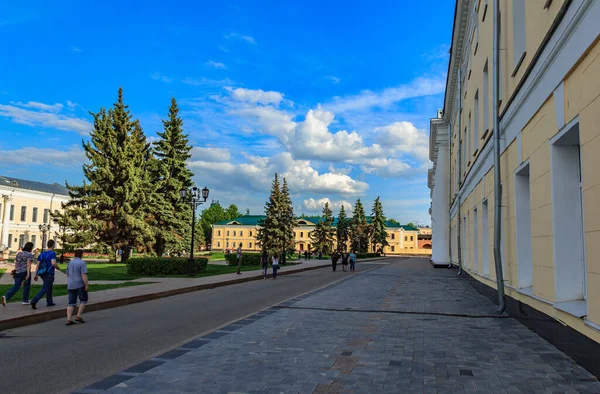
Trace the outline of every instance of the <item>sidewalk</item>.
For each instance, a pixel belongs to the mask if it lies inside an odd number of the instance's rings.
[[[412,258],[349,277],[333,285],[293,299],[217,330],[78,391],[84,393],[168,393],[172,392],[349,393],[599,393],[598,380],[553,346],[507,315],[496,316],[495,308],[464,279],[456,277],[455,271],[433,269],[426,258]]]
[[[260,270],[243,272],[240,276],[234,273],[198,278],[161,278],[147,277],[134,280],[128,282],[154,282],[150,284],[126,287],[94,292],[90,293],[90,303],[86,308],[86,312],[121,306],[189,292],[212,288],[261,279],[262,275]],[[58,296],[53,298],[57,306],[48,308],[40,304],[37,310],[33,310],[28,306],[24,306],[19,303],[11,303],[4,308],[0,306],[0,331],[25,325],[35,324],[65,316],[64,308],[67,304],[67,296]],[[300,264],[283,267],[278,271],[278,275],[285,275],[308,270],[330,267],[330,262],[325,260],[304,261]],[[126,281],[90,281],[94,284],[113,283],[122,283]],[[6,273],[3,278],[11,277]],[[9,284],[13,283],[11,278]]]

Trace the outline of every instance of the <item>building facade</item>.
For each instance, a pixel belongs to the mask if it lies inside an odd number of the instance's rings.
[[[212,226],[212,239],[211,250],[217,250],[236,249],[241,242],[243,250],[257,252],[261,250],[256,240],[256,236],[260,222],[265,216],[245,215],[230,221],[220,222]],[[386,226],[388,244],[383,253],[392,255],[409,254],[431,254],[431,249],[419,249],[418,242],[419,230],[414,227],[387,222]],[[312,242],[310,235],[320,218],[316,217],[299,217],[294,228],[296,251],[312,251]],[[337,222],[333,221],[334,228]]]
[[[65,187],[57,184],[49,184],[24,180],[8,177],[0,176],[0,218],[1,228],[0,247],[2,251],[7,247],[12,251],[16,251],[27,242],[32,242],[35,248],[43,249],[44,235],[48,239],[54,239],[58,244],[59,236],[59,227],[52,220],[50,214],[62,211],[62,204],[69,200],[68,191]],[[40,228],[45,223],[48,227],[48,231],[44,234]]]
[[[482,286],[497,291],[500,282],[509,301],[524,305],[563,323],[570,329],[596,342],[600,342],[600,171],[600,1],[590,0],[552,1],[498,0],[499,11],[494,19],[494,0],[458,0],[456,5],[450,62],[443,109],[431,122],[429,155],[433,163],[428,179],[432,200],[433,251],[432,262],[437,265],[457,264]],[[499,183],[495,177],[494,125],[499,124]],[[494,233],[499,232],[499,272],[495,269]],[[494,73],[494,32],[498,29],[498,72]],[[495,191],[500,193],[500,215],[495,218]],[[494,82],[497,78],[497,111],[494,111]]]

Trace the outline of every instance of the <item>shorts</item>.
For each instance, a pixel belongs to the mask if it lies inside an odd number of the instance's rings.
[[[68,306],[71,307],[75,307],[77,304],[77,298],[79,298],[80,303],[83,304],[87,304],[88,298],[88,293],[85,289],[85,287],[82,287],[78,289],[69,289],[68,292]]]

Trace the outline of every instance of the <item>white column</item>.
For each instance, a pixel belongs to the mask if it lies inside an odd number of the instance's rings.
[[[434,185],[432,199],[432,226],[433,230],[432,239],[432,262],[436,265],[448,265],[450,260],[449,253],[449,186],[448,151],[449,147],[447,142],[443,141],[438,137],[438,143],[437,163],[434,180]]]
[[[11,196],[7,195],[3,195],[4,212],[3,215],[2,232],[1,245],[3,249],[8,246],[8,241],[10,222],[10,203],[12,200]]]

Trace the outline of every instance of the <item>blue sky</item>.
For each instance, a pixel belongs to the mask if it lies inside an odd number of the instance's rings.
[[[448,1],[361,1],[155,2],[122,2],[112,1],[6,2],[0,5],[0,30],[3,59],[0,76],[0,175],[50,182],[81,183],[84,158],[80,145],[92,129],[90,112],[114,103],[118,86],[124,87],[124,98],[150,138],[154,138],[173,96],[179,101],[184,124],[194,148],[190,164],[198,185],[211,188],[211,198],[261,214],[274,171],[285,174],[291,185],[297,213],[316,213],[327,198],[336,209],[361,197],[370,211],[374,197],[381,195],[387,217],[428,224],[429,193],[426,183],[429,120],[442,105],[454,4]]]

